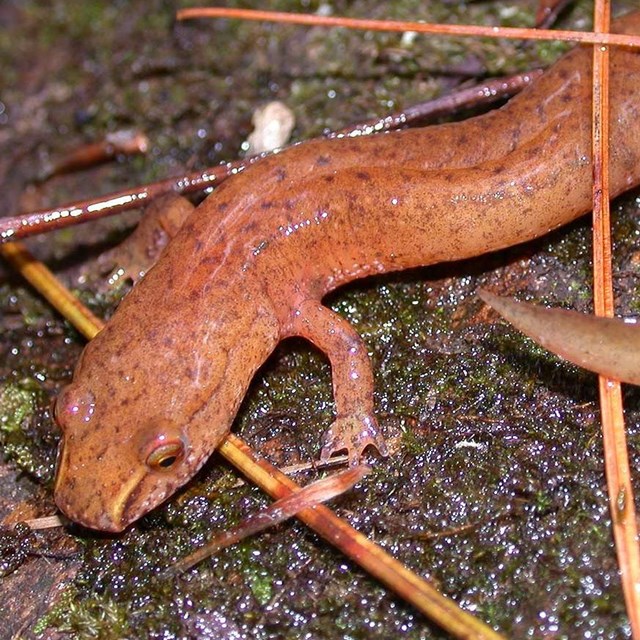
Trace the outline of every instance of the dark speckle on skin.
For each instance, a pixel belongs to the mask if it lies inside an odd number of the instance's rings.
[[[181,231],[187,235],[193,236],[195,231],[195,226],[193,222],[187,222],[181,227]]]
[[[360,180],[367,182],[371,181],[371,177],[370,174],[364,171],[359,171],[356,173],[356,177]]]
[[[101,449],[95,452],[95,458],[98,460],[102,459],[109,449],[110,444],[106,443]]]
[[[322,178],[325,182],[329,183],[333,182],[335,178],[333,175],[326,175]]]
[[[316,165],[319,166],[326,166],[330,164],[331,164],[331,158],[327,156],[321,155],[316,160]]]
[[[276,177],[279,182],[280,182],[286,179],[287,173],[282,167],[278,167],[276,170]]]

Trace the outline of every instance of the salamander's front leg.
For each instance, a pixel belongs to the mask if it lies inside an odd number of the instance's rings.
[[[302,303],[295,311],[291,327],[291,334],[306,338],[326,354],[330,360],[337,417],[324,436],[321,459],[325,460],[335,453],[346,448],[351,464],[357,464],[362,453],[367,446],[372,445],[383,455],[387,455],[386,443],[380,433],[373,411],[373,378],[370,360],[363,341],[347,321],[318,302],[309,300]]]
[[[110,272],[101,290],[106,291],[128,279],[135,285],[155,263],[168,243],[176,234],[195,207],[186,199],[175,194],[168,194],[152,202],[147,208],[136,229],[122,243],[98,257],[98,269],[101,274]],[[86,271],[85,277],[91,275],[90,271]]]

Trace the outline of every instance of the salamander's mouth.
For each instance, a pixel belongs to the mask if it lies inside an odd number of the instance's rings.
[[[57,496],[56,501],[58,508],[62,511],[64,515],[75,523],[87,528],[110,533],[120,533],[127,527],[129,523],[112,521],[107,513],[93,515],[91,518],[86,518],[82,512],[74,510],[73,506],[66,504],[63,499]]]
[[[165,469],[160,465],[158,469],[153,469],[133,458],[124,459],[120,456],[110,455],[109,447],[105,447],[102,455],[88,455],[78,450],[75,441],[66,435],[59,451],[57,473],[55,483],[55,502],[64,515],[74,522],[91,529],[114,533],[120,532],[163,502],[178,489],[191,479],[207,458],[206,450],[198,452],[190,450],[175,468]]]
[[[107,532],[118,533],[124,530],[128,523],[121,520],[114,520],[112,516],[105,511],[99,512],[95,512],[89,507],[86,508],[77,504],[73,496],[63,490],[60,491],[56,490],[55,499],[56,504],[62,513],[71,521],[87,528]]]
[[[64,515],[74,522],[91,529],[115,533],[120,532],[137,519],[138,513],[132,513],[128,507],[132,491],[137,491],[144,474],[133,474],[126,486],[122,487],[122,491],[117,496],[109,496],[108,486],[99,486],[95,482],[79,480],[68,480],[65,474],[59,470],[56,481],[55,492],[55,502]]]
[[[147,474],[146,469],[140,467],[132,471],[123,483],[116,478],[110,478],[108,474],[102,474],[86,465],[73,465],[70,460],[69,448],[62,443],[58,455],[58,463],[54,491],[56,505],[65,516],[74,522],[91,529],[114,533],[121,532],[141,515],[140,505],[132,506],[134,496],[140,494],[141,486]],[[150,509],[150,499],[143,506]]]
[[[74,522],[90,529],[113,533],[119,533],[141,517],[159,505],[191,476],[186,476],[178,479],[151,472],[144,465],[138,465],[122,474],[101,474],[90,466],[69,464],[69,456],[64,445],[61,454],[54,488],[56,505],[65,516]]]

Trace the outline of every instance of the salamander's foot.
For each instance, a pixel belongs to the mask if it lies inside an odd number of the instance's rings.
[[[104,293],[113,290],[125,282],[129,282],[135,285],[155,263],[168,243],[177,232],[183,222],[193,210],[193,206],[187,199],[171,194],[159,198],[148,206],[137,228],[122,242],[99,257],[96,264],[86,269],[80,275],[81,279],[95,279],[99,276],[107,275],[106,279],[98,288]]]
[[[358,465],[365,449],[370,445],[376,448],[383,457],[388,455],[386,444],[381,434],[375,417],[369,415],[359,416],[338,417],[324,435],[320,457],[322,461],[326,461],[333,455],[343,450],[347,451],[350,466]]]

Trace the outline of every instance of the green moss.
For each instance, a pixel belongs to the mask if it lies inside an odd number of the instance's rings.
[[[65,589],[54,607],[38,621],[34,628],[34,634],[41,635],[49,628],[55,628],[58,632],[81,638],[94,638],[100,640],[107,640],[128,637],[136,633],[130,623],[130,613],[127,606],[105,599],[100,598],[82,599],[82,593],[73,586]]]
[[[273,596],[272,577],[269,572],[259,567],[252,567],[247,570],[244,576],[253,595],[260,606],[266,606]]]
[[[19,381],[3,383],[0,387],[0,444],[4,458],[11,460],[20,468],[36,475],[39,466],[34,455],[29,433],[30,423],[35,417],[38,400],[42,395],[41,389],[37,382],[32,379],[25,378]]]

